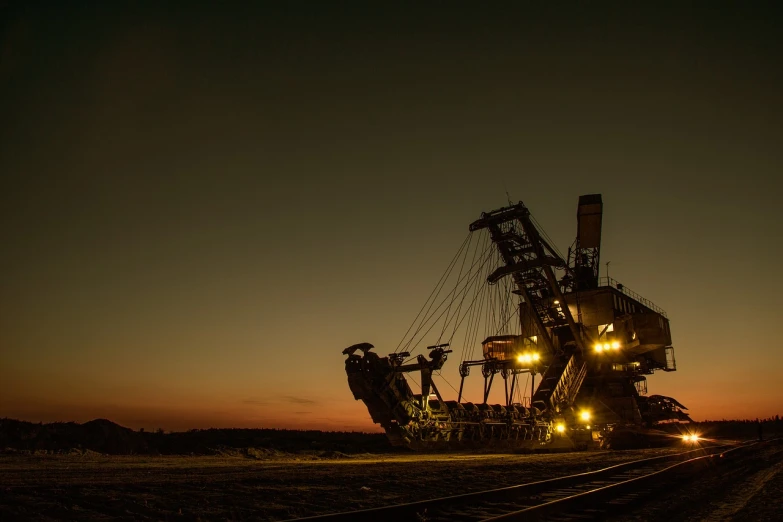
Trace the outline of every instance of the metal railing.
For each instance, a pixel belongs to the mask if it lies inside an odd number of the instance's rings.
[[[664,317],[667,317],[666,312],[652,302],[628,288],[623,284],[609,277],[601,277],[599,280],[599,286],[608,286],[614,288],[648,308],[658,313]]]

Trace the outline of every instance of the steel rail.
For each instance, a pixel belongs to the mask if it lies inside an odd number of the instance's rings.
[[[670,455],[646,458],[618,464],[603,469],[499,488],[413,502],[360,510],[311,516],[289,520],[289,522],[310,521],[357,521],[372,520],[376,522],[387,520],[421,520],[424,512],[427,519],[431,518],[430,513],[444,507],[453,510],[456,505],[473,504],[479,502],[506,501],[510,502],[555,490],[572,487],[615,475],[646,466],[685,459],[681,464],[693,459],[688,456],[699,454],[695,459],[707,458],[715,454],[725,454],[732,450],[744,448],[745,444],[726,444],[699,448]],[[552,508],[557,501],[551,501],[527,509],[541,508],[545,511]],[[508,514],[518,513],[525,512],[525,509]],[[549,509],[541,507],[552,504]],[[579,495],[570,495],[575,498]]]
[[[671,483],[664,480],[679,472],[691,473],[695,470],[689,468],[699,468],[709,466],[716,457],[722,462],[726,457],[769,442],[777,442],[782,439],[773,439],[763,442],[749,442],[723,451],[696,457],[674,464],[665,468],[647,473],[643,475],[609,485],[599,487],[495,517],[484,519],[485,522],[522,520],[526,521],[539,519],[556,514],[565,514],[569,510],[581,508],[586,505],[595,506],[600,504],[604,510],[612,510],[612,506],[600,503],[608,498],[614,500],[632,491],[638,492],[648,488]],[[578,518],[584,518],[587,513],[582,509]],[[597,515],[594,510],[592,514]]]

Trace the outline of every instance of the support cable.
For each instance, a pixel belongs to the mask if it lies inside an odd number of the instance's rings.
[[[453,295],[464,281],[465,283],[465,287],[469,286],[475,278],[474,274],[472,279],[467,279],[470,272],[463,277],[463,281],[458,281],[457,286],[448,293],[434,311],[422,320],[421,324],[413,334],[404,348],[405,351],[408,351],[414,340],[421,330],[428,324],[430,324],[432,318],[444,305],[450,296],[454,299]],[[425,333],[424,336],[433,328],[444,314],[445,309],[432,323]],[[423,338],[423,336],[417,343],[413,344],[414,349],[416,348]]]
[[[430,326],[413,346],[414,349],[419,345],[424,338],[432,329],[439,320],[445,314],[446,310],[445,310],[432,322],[431,326]],[[470,282],[476,281],[480,273],[481,272],[477,271]],[[406,346],[406,351],[411,344],[414,339],[413,337]],[[443,304],[443,302],[432,314],[430,317],[431,318]],[[421,329],[421,328],[414,334],[415,336]]]
[[[467,254],[470,250],[470,245],[472,242],[473,234],[470,232],[469,237],[468,245],[465,251],[466,255],[462,256],[462,262],[457,277],[458,282],[461,278],[463,269],[464,269],[466,259],[468,258]],[[440,344],[442,338],[447,326],[447,322],[444,322],[443,328],[436,344]],[[446,316],[447,321],[449,318],[450,312],[454,301],[452,300],[449,305]]]
[[[461,362],[466,360],[469,347],[470,347],[469,342],[474,324],[474,320],[478,322],[478,315],[476,307],[472,305],[476,300],[479,294],[484,291],[487,285],[479,284],[474,288],[474,296],[468,309],[470,313],[470,315],[466,329],[465,338],[463,344]],[[485,236],[484,243],[482,247],[482,252],[487,250],[488,237]]]
[[[444,273],[441,277],[436,285],[409,327],[403,336],[402,340],[400,341],[394,351],[396,353],[399,349],[402,342],[406,339],[408,334],[429,302],[435,292],[442,283],[449,272],[453,263],[455,263],[460,253],[470,238],[471,233],[468,234],[459,250],[457,252]]]
[[[431,311],[432,307],[435,303],[435,300],[433,300],[415,332],[409,337],[407,344],[403,347],[403,351],[407,351],[413,340],[425,325],[429,324],[430,319],[442,308],[449,298],[454,299],[453,295],[464,281],[468,278],[472,271],[468,271],[456,284],[454,288],[446,295],[434,311]],[[437,298],[441,290],[443,285],[441,285],[441,288],[435,296]],[[481,261],[480,257],[479,261]],[[406,337],[407,339],[407,332]]]

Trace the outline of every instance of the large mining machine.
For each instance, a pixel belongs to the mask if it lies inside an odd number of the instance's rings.
[[[664,311],[615,280],[599,275],[603,203],[599,193],[579,197],[576,238],[564,259],[522,202],[484,213],[468,227],[470,232],[396,350],[382,358],[368,342],[345,348],[347,378],[355,399],[364,401],[374,422],[383,427],[392,443],[416,449],[495,446],[532,449],[581,448],[607,443],[618,433],[650,434],[663,423],[690,422],[684,406],[670,397],[647,394],[646,376],[658,371],[676,371],[668,319]],[[450,384],[441,371],[450,353],[461,344],[457,400],[445,400],[435,380]],[[480,369],[483,380],[479,401],[465,401],[465,382],[473,368]],[[491,405],[492,385],[502,380],[503,400]],[[427,339],[432,341],[423,353],[413,354]],[[479,343],[482,348],[480,359],[472,354]],[[411,379],[420,390],[414,391],[407,380]]]

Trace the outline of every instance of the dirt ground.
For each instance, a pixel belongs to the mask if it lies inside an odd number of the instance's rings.
[[[363,455],[330,459],[291,456],[262,459],[239,457],[106,456],[93,453],[82,455],[0,455],[0,520],[51,520],[58,519],[99,520],[107,518],[165,520],[282,520],[311,515],[373,507],[505,486],[602,468],[620,462],[681,451],[685,448],[630,451],[600,451],[538,455],[454,454],[432,455]],[[661,503],[646,507],[643,515],[627,517],[632,520],[731,520],[738,516],[743,520],[773,520],[759,503],[763,498],[778,506],[783,487],[780,458],[775,465],[749,467],[743,490],[726,488],[725,505],[716,505],[705,519],[705,511],[675,511],[676,516],[658,507]],[[698,489],[703,493],[710,491],[708,484]],[[683,492],[680,501],[689,497]]]
[[[282,520],[311,515],[373,507],[499,487],[597,469],[641,457],[683,451],[679,448],[616,452],[606,451],[532,455],[462,454],[426,455],[368,455],[323,459],[289,457],[258,460],[245,457],[121,457],[96,454],[78,455],[0,455],[0,520],[41,520],[64,519],[95,520],[108,518],[171,520],[243,520],[247,519]]]

